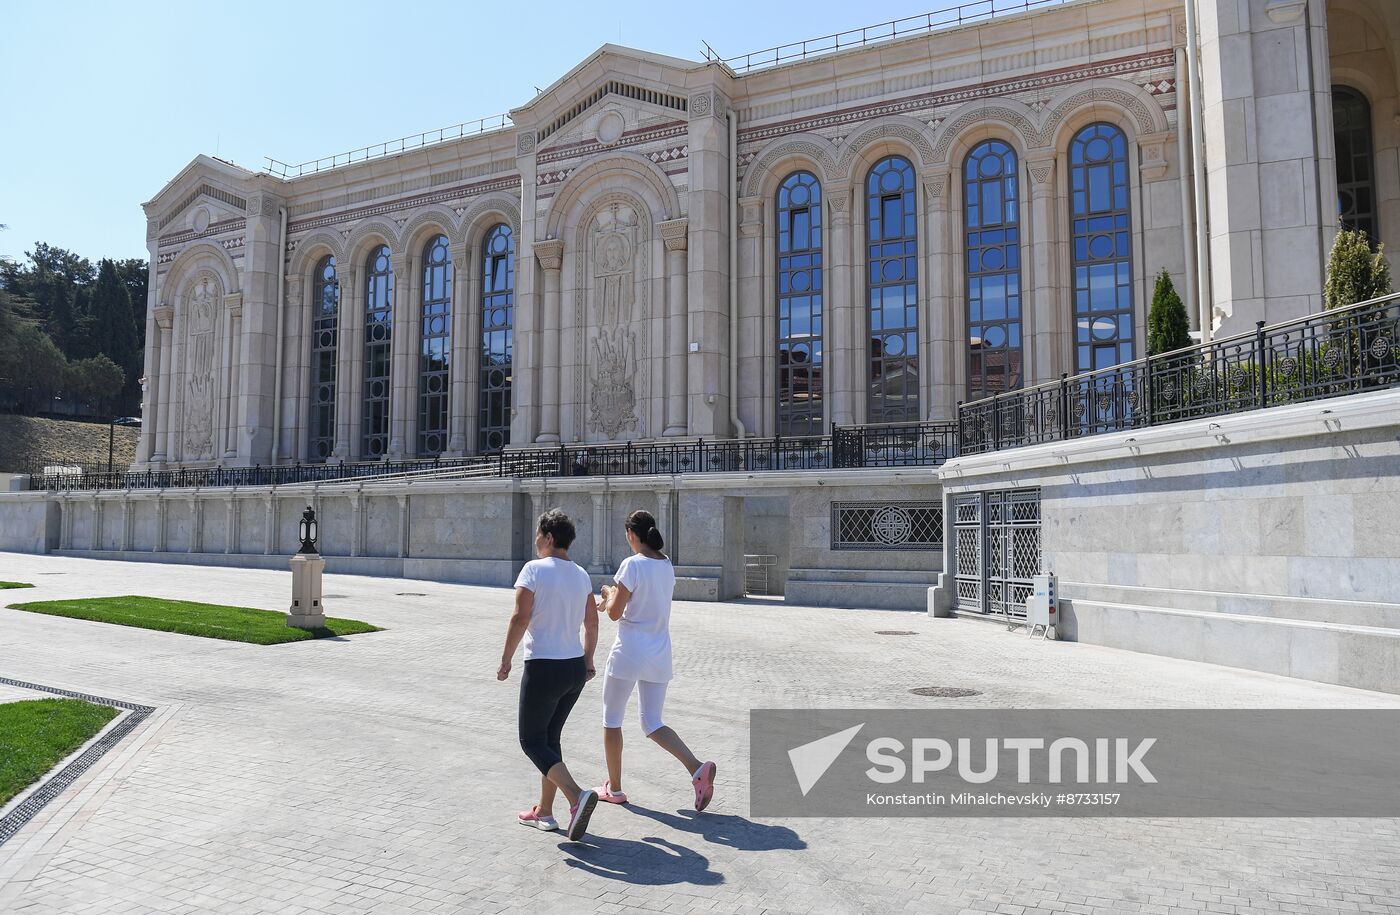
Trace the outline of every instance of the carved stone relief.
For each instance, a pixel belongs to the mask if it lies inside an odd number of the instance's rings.
[[[187,354],[184,436],[185,460],[211,460],[214,455],[214,401],[216,394],[216,368],[219,361],[216,343],[223,290],[219,279],[212,273],[205,272],[197,276],[184,301],[188,341]]]
[[[622,432],[638,430],[637,394],[634,384],[639,368],[636,302],[636,257],[638,241],[638,215],[632,208],[614,202],[596,216],[591,227],[588,252],[591,274],[588,290],[590,323],[593,327],[589,357],[592,363],[589,381],[589,429],[613,440]]]

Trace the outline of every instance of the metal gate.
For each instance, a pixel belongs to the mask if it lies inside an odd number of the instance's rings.
[[[1041,569],[1040,494],[1038,489],[992,491],[954,496],[955,576],[958,609],[1021,618],[1025,615],[1024,601],[1031,592],[1033,576]]]

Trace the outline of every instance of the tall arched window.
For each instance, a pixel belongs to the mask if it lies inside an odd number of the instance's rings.
[[[390,412],[393,275],[389,247],[381,245],[370,252],[366,267],[366,277],[363,379],[363,400],[361,456],[366,459],[381,458],[387,450]]]
[[[777,361],[777,430],[779,435],[820,435],[823,429],[823,265],[822,261],[821,184],[810,172],[800,171],[788,176],[779,187],[777,198]]]
[[[919,416],[917,285],[917,219],[914,190],[915,172],[909,161],[896,155],[877,161],[867,176],[867,253],[868,327],[870,339],[870,380],[867,417],[870,422],[916,421]]]
[[[1069,144],[1069,160],[1075,332],[1075,372],[1086,372],[1116,365],[1134,359],[1134,326],[1132,280],[1131,226],[1126,135],[1112,124],[1095,123],[1077,132]]]
[[[968,400],[975,400],[1022,386],[1023,378],[1017,154],[1002,140],[988,140],[974,147],[965,159],[965,228],[967,317],[969,340]]]
[[[1344,227],[1366,232],[1373,245],[1379,240],[1376,234],[1376,209],[1374,185],[1374,162],[1372,148],[1371,111],[1368,100],[1356,90],[1346,86],[1333,86],[1333,115],[1339,221]]]
[[[330,456],[335,444],[335,412],[337,372],[339,286],[335,258],[328,255],[320,261],[313,276],[311,360],[312,385],[308,426],[308,460],[321,463]]]
[[[422,286],[421,340],[418,389],[418,455],[440,455],[446,448],[448,431],[449,389],[449,365],[451,353],[452,267],[447,235],[438,235],[427,243],[424,252]]]
[[[482,306],[478,452],[497,452],[509,444],[513,345],[514,243],[510,226],[499,224],[489,231],[483,243]]]

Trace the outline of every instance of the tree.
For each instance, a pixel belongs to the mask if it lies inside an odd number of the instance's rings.
[[[1180,349],[1191,345],[1187,311],[1166,270],[1162,269],[1157,277],[1148,318],[1148,354],[1154,356]]]
[[[117,274],[129,294],[133,322],[135,327],[138,350],[144,352],[146,329],[146,318],[148,303],[149,264],[146,260],[138,258],[131,258],[116,261]]]
[[[11,316],[13,333],[0,333],[0,405],[26,413],[34,413],[44,408],[59,390],[66,374],[67,360],[50,338],[32,323],[16,320]]]
[[[1330,253],[1324,290],[1324,308],[1328,310],[1342,308],[1388,294],[1393,291],[1389,266],[1384,255],[1384,246],[1380,245],[1372,252],[1367,234],[1360,231],[1342,229],[1337,235]]]
[[[119,277],[116,264],[112,260],[103,259],[100,264],[97,282],[89,303],[89,311],[92,317],[92,336],[99,351],[109,357],[129,378],[139,373],[141,355],[139,351],[128,290]]]
[[[120,395],[125,379],[122,369],[105,354],[99,355],[69,363],[64,374],[63,392],[71,401],[84,402],[95,408],[98,416],[109,416],[111,403]]]

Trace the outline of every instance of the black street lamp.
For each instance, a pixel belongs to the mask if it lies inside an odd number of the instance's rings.
[[[107,465],[107,472],[111,473],[113,469],[114,431],[115,426],[120,425],[127,427],[136,426],[140,426],[142,421],[140,417],[125,416],[112,419],[109,423],[109,451]]]
[[[318,523],[313,509],[309,505],[305,510],[299,523],[299,534],[301,541],[301,548],[299,552],[305,554],[317,554]]]

